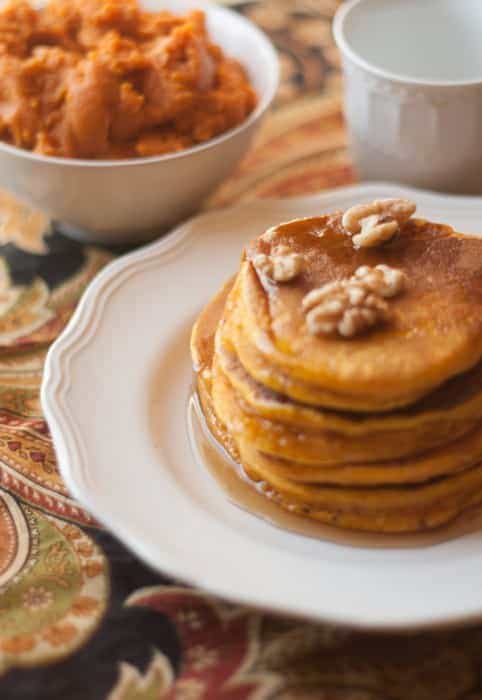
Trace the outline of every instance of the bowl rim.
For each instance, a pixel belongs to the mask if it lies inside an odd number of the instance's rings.
[[[338,48],[346,56],[356,65],[367,72],[385,80],[409,86],[424,88],[461,88],[480,87],[482,83],[482,77],[473,79],[461,80],[443,80],[416,78],[400,73],[393,72],[382,68],[364,58],[354,49],[346,36],[345,25],[350,14],[356,7],[372,0],[349,0],[338,7],[334,17],[332,27],[333,35]]]
[[[209,140],[191,147],[176,152],[153,156],[118,159],[90,159],[43,155],[0,141],[0,150],[14,156],[48,165],[59,165],[65,167],[79,166],[92,168],[129,167],[144,165],[152,165],[186,158],[213,147],[235,136],[248,128],[261,118],[271,105],[276,95],[280,82],[280,66],[277,52],[268,35],[246,17],[226,7],[218,6],[204,0],[200,0],[197,4],[206,14],[218,14],[223,15],[243,26],[243,30],[249,32],[254,35],[262,48],[267,59],[265,63],[269,81],[268,89],[262,95],[258,95],[259,101],[255,108],[242,123]]]

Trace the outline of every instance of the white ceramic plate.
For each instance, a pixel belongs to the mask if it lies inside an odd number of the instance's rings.
[[[167,238],[112,263],[92,282],[65,332],[52,347],[47,359],[42,390],[43,407],[53,436],[62,476],[74,497],[152,567],[237,602],[335,623],[379,629],[416,627],[466,622],[482,616],[482,532],[428,548],[398,549],[367,549],[336,545],[281,530],[230,504],[209,473],[194,460],[187,437],[186,409],[191,380],[188,340],[191,324],[204,303],[236,269],[243,244],[260,231],[283,220],[312,215],[379,197],[407,196],[417,200],[419,214],[454,225],[462,231],[482,234],[482,200],[433,195],[389,185],[369,185],[346,188],[310,197],[279,201],[260,201],[228,210],[205,214],[181,226]],[[150,402],[157,391],[161,419],[154,433],[150,427]]]

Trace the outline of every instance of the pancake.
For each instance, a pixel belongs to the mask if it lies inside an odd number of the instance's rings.
[[[241,461],[249,477],[248,483],[254,488],[261,490],[281,507],[293,513],[298,513],[313,520],[348,529],[382,533],[408,533],[433,529],[454,520],[461,512],[482,502],[482,468],[479,464],[472,470],[465,472],[464,480],[452,483],[444,490],[437,481],[429,481],[427,493],[414,488],[410,503],[407,497],[408,489],[372,489],[372,503],[366,502],[367,489],[342,489],[339,497],[333,498],[337,492],[332,489],[307,494],[305,489],[301,493],[293,488],[292,481],[282,474],[272,475],[272,464],[260,463],[246,447],[249,443],[243,442],[240,452],[232,437],[213,409],[211,394],[211,375],[207,372],[199,372],[197,384],[204,415],[214,436],[227,450],[236,461]],[[202,342],[197,347],[207,347],[198,326],[193,341]],[[384,495],[390,495],[393,501],[390,508],[384,508]],[[329,505],[320,507],[320,496],[329,499]],[[206,357],[201,353],[200,359],[205,361]],[[376,469],[385,468],[376,465]],[[398,507],[400,500],[403,505]]]
[[[416,403],[410,406],[387,413],[344,412],[305,404],[301,401],[290,400],[286,393],[286,384],[280,386],[278,392],[265,385],[273,377],[264,362],[258,374],[259,382],[246,370],[243,363],[249,363],[250,351],[246,346],[238,321],[237,308],[230,311],[226,310],[217,335],[217,355],[224,372],[238,392],[256,414],[296,426],[310,426],[351,435],[359,435],[367,432],[398,431],[421,431],[426,435],[430,424],[430,430],[439,435],[439,445],[443,442],[443,436],[454,431],[461,434],[482,418],[482,363],[478,363],[473,369],[450,380]]]
[[[399,234],[383,246],[356,249],[341,225],[341,214],[292,222],[278,227],[275,236],[258,238],[246,250],[246,260],[240,268],[239,283],[243,309],[243,326],[250,341],[267,361],[274,372],[280,371],[314,389],[313,404],[318,400],[316,390],[325,390],[343,398],[343,405],[324,396],[320,406],[371,411],[385,411],[413,403],[453,376],[472,368],[482,357],[482,246],[480,240],[456,233],[450,227],[412,218],[403,225]],[[359,266],[385,264],[404,272],[407,279],[406,291],[390,302],[391,321],[350,341],[340,337],[314,336],[308,332],[301,302],[310,291],[334,280],[350,277]],[[255,272],[252,261],[257,254],[270,254],[275,245],[286,245],[306,261],[300,275],[287,284],[275,284]],[[285,392],[292,396],[289,384]]]
[[[229,337],[242,364],[253,378],[261,384],[279,393],[285,394],[294,401],[314,406],[353,412],[369,411],[366,400],[354,397],[346,397],[329,390],[311,385],[307,382],[291,375],[285,370],[271,364],[269,360],[247,336],[243,319],[244,304],[242,298],[237,295],[239,281],[238,279],[232,293],[232,298],[234,310],[229,331],[224,335]],[[268,337],[260,336],[260,342],[262,346],[269,346],[270,341]],[[260,317],[264,314],[261,306],[258,312]]]
[[[342,415],[300,407],[301,415],[298,422],[280,421],[298,429],[295,434],[291,434],[291,443],[296,446],[296,455],[299,455],[300,443],[299,436],[304,435],[304,441],[310,440],[310,433],[300,432],[300,428],[328,431],[330,443],[332,431],[357,436],[369,432],[383,432],[383,440],[395,436],[389,443],[396,446],[403,445],[404,450],[411,449],[410,454],[416,454],[442,444],[451,443],[445,455],[441,449],[435,456],[424,457],[424,467],[419,467],[418,462],[413,470],[408,470],[405,463],[392,464],[387,472],[387,482],[395,483],[422,481],[461,467],[459,463],[469,466],[482,458],[481,451],[470,457],[466,452],[473,449],[473,438],[476,422],[462,423],[460,429],[455,428],[449,413],[455,398],[452,390],[444,397],[440,388],[433,396],[420,404],[426,408],[431,407],[435,413],[428,422],[435,433],[428,436],[417,422],[420,413],[423,417],[422,409],[411,409],[414,413],[380,414],[379,419],[373,419],[362,413],[357,422],[355,414],[349,419]],[[203,311],[194,327],[192,337],[192,353],[198,367],[208,370],[208,375],[202,375],[210,393],[212,376],[211,372],[214,349],[213,338],[224,310],[227,297],[233,282],[229,281]],[[351,477],[355,483],[383,483],[381,467],[365,463],[366,473],[352,465],[343,470],[339,467],[334,473],[332,466],[326,467],[315,454],[315,465],[302,464],[294,471],[293,478],[305,481],[327,481],[331,483],[348,483]],[[222,352],[217,352],[216,361],[220,363],[220,369],[231,385],[230,375],[226,373]],[[282,450],[281,473],[286,474],[286,469],[294,468]],[[463,382],[460,377],[451,381],[460,383],[459,398],[464,396],[464,387],[473,386],[471,381]],[[278,401],[280,411],[292,411],[299,408],[291,403]],[[251,407],[235,385],[234,389],[248,413]],[[279,448],[280,426],[275,429],[276,442],[275,449]],[[457,437],[471,431],[465,443]],[[442,421],[445,401],[448,418]],[[414,445],[414,434],[421,439]],[[408,435],[400,435],[404,427]],[[455,456],[451,447],[456,444]],[[236,368],[244,372],[238,362]],[[244,380],[250,380],[249,375],[245,374]],[[274,400],[272,395],[268,400],[272,404]],[[265,414],[257,415],[261,418],[267,418]],[[347,456],[343,446],[343,459]],[[399,467],[399,471],[394,471],[393,466]],[[265,390],[255,384],[259,391]],[[438,405],[441,410],[434,411]]]
[[[275,392],[255,381],[246,371],[238,359],[232,346],[228,347],[219,342],[217,357],[226,376],[249,408],[257,415],[282,422],[295,427],[313,427],[353,435],[361,435],[367,432],[383,432],[389,430],[411,431],[416,430],[422,425],[431,425],[431,429],[439,433],[450,432],[455,423],[474,422],[482,419],[482,362],[472,370],[451,380],[411,407],[388,413],[371,414],[363,413],[346,413],[314,407],[304,404],[291,401],[281,393]]]
[[[299,486],[295,488],[292,483],[279,477],[274,478],[258,465],[255,469],[247,463],[246,468],[252,480],[264,481],[269,477],[268,495],[283,508],[321,522],[346,528],[383,533],[405,533],[429,530],[450,522],[466,510],[482,503],[482,464],[453,477],[421,486],[395,489],[344,489],[333,487],[313,487]]]
[[[458,504],[468,498],[473,491],[482,491],[482,465],[480,464],[449,477],[418,485],[371,488],[340,487],[297,483],[274,475],[260,464],[252,465],[247,462],[247,468],[293,502],[305,506],[337,511],[360,513],[418,513],[437,508],[458,508]]]
[[[473,492],[458,509],[453,506],[443,506],[423,512],[357,513],[323,509],[297,501],[284,493],[277,491],[263,479],[247,461],[244,465],[247,484],[258,491],[262,491],[265,496],[290,513],[295,513],[319,522],[348,529],[378,533],[412,533],[436,528],[455,519],[461,511],[478,503],[482,495],[479,491]],[[208,375],[200,373],[197,378],[198,393],[206,421],[214,437],[227,451],[236,462],[240,462],[242,458],[234,441],[221,421],[217,418],[212,405]]]
[[[233,287],[234,279],[229,279],[202,310],[197,319],[191,331],[190,346],[191,356],[194,370],[198,375],[205,369],[210,370],[212,363],[214,352],[214,341],[219,322],[224,312],[226,302],[229,294]]]
[[[447,444],[459,437],[456,430],[441,436],[429,431],[425,438],[421,429],[413,437],[410,431],[402,435],[397,430],[351,436],[322,430],[293,428],[282,423],[257,416],[247,411],[242,400],[227,379],[215,358],[213,365],[211,390],[213,403],[216,414],[226,426],[230,434],[237,440],[241,437],[246,439],[258,450],[267,454],[307,465],[321,465],[334,468],[345,463],[369,463],[405,458],[427,451],[442,444]]]
[[[478,465],[473,469],[466,470],[458,481],[450,481],[445,489],[442,481],[431,481],[426,488],[374,489],[320,489],[309,492],[310,486],[302,486],[302,490],[294,488],[292,482],[280,475],[274,476],[270,468],[264,464],[253,466],[252,453],[239,451],[226,428],[218,418],[213,410],[209,387],[206,377],[199,376],[198,386],[204,414],[211,430],[216,438],[228,451],[236,461],[241,461],[249,478],[248,483],[285,509],[323,523],[350,529],[382,533],[408,533],[433,529],[454,520],[463,511],[482,502],[482,466]],[[386,495],[391,498],[390,508],[385,508]],[[328,501],[327,506],[319,504],[324,498]],[[368,502],[366,497],[369,493],[373,494]]]
[[[387,461],[382,463],[344,464],[335,468],[322,465],[307,465],[274,457],[257,450],[248,439],[238,438],[239,449],[236,449],[242,460],[255,468],[259,464],[266,476],[268,474],[297,483],[339,486],[374,487],[400,485],[421,484],[445,475],[452,475],[470,468],[482,462],[482,424],[467,436],[450,444],[449,446],[437,449],[416,457],[400,460]],[[265,476],[269,483],[270,478]]]
[[[482,417],[482,362],[469,372],[454,378],[412,406],[389,413],[372,414],[360,413],[344,413],[292,402],[287,397],[256,382],[245,370],[236,355],[231,340],[235,332],[225,315],[222,330],[218,335],[217,357],[223,372],[245,403],[246,407],[261,417],[276,420],[291,426],[303,428],[315,428],[351,435],[360,435],[368,432],[401,431],[411,431],[430,424],[432,430],[439,435],[440,444],[446,443],[448,435],[452,439],[472,429]],[[197,365],[202,364],[210,368],[214,351],[214,336],[224,312],[226,301],[235,281],[230,279],[218,294],[205,307],[194,327],[192,337],[192,353]],[[232,317],[237,309],[231,309]],[[227,335],[227,343],[222,342]],[[198,349],[200,342],[204,347]]]

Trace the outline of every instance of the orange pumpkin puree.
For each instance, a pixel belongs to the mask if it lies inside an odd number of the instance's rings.
[[[238,62],[225,56],[220,48],[211,42],[206,30],[204,12],[194,11],[181,18],[166,11],[148,12],[141,9],[135,0],[52,0],[42,9],[35,9],[23,0],[14,0],[0,10],[0,139],[10,144],[46,155],[89,159],[142,157],[175,152],[206,141],[242,123],[255,107],[257,99],[244,70]]]

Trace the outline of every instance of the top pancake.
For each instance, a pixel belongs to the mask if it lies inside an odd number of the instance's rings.
[[[362,404],[366,410],[384,411],[412,403],[451,377],[474,366],[482,356],[482,240],[456,233],[450,227],[416,219],[409,220],[392,240],[378,247],[356,249],[341,225],[341,213],[329,216],[298,220],[279,226],[272,236],[259,238],[248,246],[238,281],[242,301],[243,325],[250,341],[273,368],[307,384],[343,396],[348,403],[351,396],[358,409]],[[331,281],[349,278],[362,265],[374,266],[384,264],[403,271],[407,279],[405,291],[390,301],[390,319],[364,335],[349,339],[332,336],[314,336],[308,332],[301,302],[307,293]],[[258,274],[252,264],[253,257],[260,253],[270,254],[276,245],[284,245],[303,256],[302,272],[290,282],[280,284]]]

